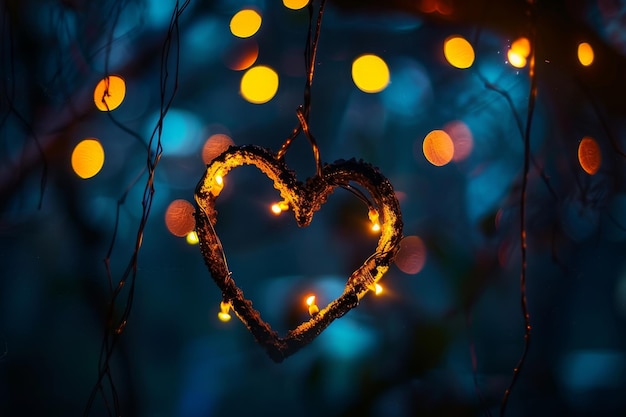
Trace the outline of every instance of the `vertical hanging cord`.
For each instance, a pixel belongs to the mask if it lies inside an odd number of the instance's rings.
[[[532,122],[534,114],[537,92],[535,65],[536,59],[536,17],[534,0],[528,0],[530,8],[531,20],[531,50],[529,67],[530,87],[526,124],[524,132],[524,162],[521,193],[520,210],[520,236],[521,258],[520,293],[520,299],[521,307],[524,323],[524,345],[522,353],[516,366],[514,369],[510,384],[505,391],[502,401],[500,411],[500,416],[504,417],[510,393],[518,379],[526,357],[530,348],[531,336],[531,331],[530,314],[528,308],[526,283],[527,273],[527,234],[526,225],[527,197],[528,179],[530,163],[530,138]]]
[[[309,14],[309,27],[304,55],[305,61],[306,78],[303,97],[303,104],[299,106],[296,112],[299,122],[290,135],[282,145],[276,156],[277,160],[283,158],[292,142],[300,132],[304,132],[311,145],[316,165],[316,174],[321,175],[322,166],[319,148],[314,137],[310,131],[308,125],[311,103],[311,90],[314,74],[315,62],[325,4],[327,0],[322,0],[319,9],[316,22],[315,31],[313,31],[313,20],[314,14],[313,1],[309,2],[308,8]]]

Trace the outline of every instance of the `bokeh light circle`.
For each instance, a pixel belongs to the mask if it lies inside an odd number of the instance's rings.
[[[388,84],[390,79],[390,75],[388,67],[385,61],[377,55],[369,54],[358,56],[352,63],[352,78],[357,87],[361,90],[368,93],[376,93],[384,90]]]
[[[594,59],[594,53],[593,49],[590,44],[586,42],[583,42],[578,45],[577,55],[580,63],[584,66],[589,66],[593,63]]]
[[[308,5],[309,1],[310,0],[283,0],[283,5],[288,8],[294,10],[298,10],[303,8]]]
[[[246,100],[255,104],[262,104],[267,102],[272,99],[278,90],[279,82],[278,74],[272,69],[266,66],[255,66],[245,72],[241,80],[240,89],[241,93]]]
[[[475,58],[475,53],[471,44],[464,38],[455,34],[454,36],[448,37],[444,42],[444,55],[447,61],[453,66],[460,69],[466,69],[472,66]]]
[[[183,199],[179,199],[171,202],[167,208],[165,214],[165,221],[167,229],[174,235],[180,237],[186,237],[195,227],[195,216],[194,218],[195,208],[189,201]]]
[[[121,76],[115,75],[112,75],[105,77],[99,81],[94,90],[94,102],[97,108],[102,111],[108,111],[113,110],[120,106],[125,97],[126,91],[126,85],[124,80]]]
[[[234,145],[233,141],[228,135],[224,134],[214,134],[208,138],[203,147],[202,152],[202,158],[204,163],[208,164],[216,157],[228,149],[229,147]]]
[[[422,270],[426,261],[426,247],[422,239],[418,236],[405,236],[400,243],[400,247],[395,259],[396,266],[403,272],[407,274],[416,274]]]
[[[436,166],[441,166],[445,165],[451,161],[454,155],[454,144],[450,136],[443,130],[434,130],[429,132],[424,139],[422,148],[425,157],[430,163]]]
[[[596,174],[600,167],[602,161],[600,148],[596,141],[591,137],[584,137],[579,144],[578,151],[578,156],[579,162],[582,168],[587,174],[592,175]]]
[[[253,36],[260,28],[262,21],[261,15],[257,11],[250,9],[245,9],[236,13],[232,18],[230,22],[230,30],[233,35],[242,38],[247,38]]]
[[[87,179],[92,177],[99,173],[104,163],[104,149],[98,140],[93,138],[89,138],[83,140],[77,144],[72,153],[71,160],[71,164],[74,171],[80,178]]]
[[[474,139],[471,131],[467,124],[460,120],[453,120],[445,125],[443,129],[449,135],[453,142],[454,148],[453,161],[458,162],[467,158],[472,152],[474,145]]]

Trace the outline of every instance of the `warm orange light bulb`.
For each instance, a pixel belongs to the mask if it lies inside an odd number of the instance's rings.
[[[380,284],[376,283],[375,284],[375,290],[374,288],[375,295],[381,295],[383,292],[383,288]]]

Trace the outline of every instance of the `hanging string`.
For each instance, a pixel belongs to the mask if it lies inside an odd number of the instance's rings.
[[[142,204],[142,213],[136,236],[134,251],[117,285],[113,287],[112,274],[110,268],[110,258],[113,242],[105,259],[105,263],[110,288],[112,292],[107,313],[103,338],[98,366],[98,377],[91,392],[84,410],[84,416],[88,416],[91,412],[96,397],[99,393],[104,402],[108,415],[121,416],[121,410],[120,403],[110,365],[114,350],[120,338],[126,327],[132,309],[138,266],[138,258],[143,239],[144,230],[148,220],[152,205],[154,193],[154,180],[157,166],[163,150],[161,140],[163,121],[172,103],[177,91],[180,53],[179,42],[179,19],[182,14],[189,4],[190,0],[185,0],[181,5],[177,0],[164,44],[161,58],[160,117],[146,146],[147,155],[146,166],[142,172],[125,192],[118,202],[118,210],[113,241],[117,232],[119,216],[119,207],[123,203],[128,192],[146,170],[148,175],[145,185]],[[125,299],[125,306],[120,318],[115,318],[117,299],[121,297],[128,283],[128,288]],[[169,64],[174,61],[173,84],[170,80]],[[174,58],[169,57],[173,48],[175,53]]]
[[[321,176],[322,167],[321,158],[318,145],[308,126],[311,104],[311,89],[314,75],[315,63],[322,21],[326,0],[322,0],[318,12],[314,31],[313,25],[314,13],[313,1],[309,2],[308,8],[309,14],[309,26],[304,55],[305,63],[306,78],[304,90],[303,104],[299,106],[296,112],[299,122],[290,135],[283,144],[277,154],[276,158],[280,160],[284,157],[293,140],[302,132],[305,134],[312,148],[316,166],[316,174]]]
[[[524,343],[522,353],[515,368],[509,385],[505,391],[500,408],[500,416],[504,417],[510,394],[518,379],[525,362],[526,357],[530,348],[531,338],[531,325],[527,299],[527,289],[526,285],[527,273],[527,239],[526,220],[528,179],[531,159],[530,154],[530,140],[532,123],[534,115],[537,93],[537,82],[535,68],[537,43],[536,22],[536,13],[534,0],[528,0],[529,11],[531,18],[530,33],[531,31],[530,42],[531,48],[529,66],[530,90],[526,122],[524,133],[524,157],[520,203],[520,237],[521,259],[520,288],[520,304],[524,322]]]

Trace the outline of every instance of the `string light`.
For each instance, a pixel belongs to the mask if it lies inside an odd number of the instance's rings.
[[[316,297],[315,295],[311,295],[306,297],[305,302],[308,308],[308,311],[310,316],[314,316],[318,314],[319,313],[319,309],[317,305],[315,303]]]
[[[351,309],[357,306],[360,299],[370,291],[376,292],[375,283],[386,273],[398,250],[402,236],[402,223],[399,204],[391,183],[375,168],[369,164],[354,159],[337,161],[331,164],[324,164],[317,175],[303,182],[298,181],[294,173],[286,166],[285,161],[268,149],[252,145],[231,147],[210,162],[196,189],[196,201],[199,209],[196,214],[196,231],[201,242],[200,249],[212,277],[222,292],[225,299],[231,300],[231,307],[272,359],[279,362],[313,340],[334,320],[344,315]],[[326,202],[329,195],[338,187],[353,189],[350,183],[354,183],[365,190],[372,198],[368,217],[380,227],[380,235],[375,252],[348,277],[343,294],[323,308],[318,307],[313,298],[309,306],[311,318],[288,332],[285,337],[281,337],[265,322],[236,284],[226,263],[226,256],[213,225],[218,221],[214,203],[221,191],[224,177],[234,168],[244,165],[253,165],[272,180],[283,200],[278,205],[282,212],[281,203],[286,205],[293,214],[298,225],[302,227],[309,225],[315,212]]]
[[[219,320],[223,322],[227,322],[231,320],[231,315],[229,314],[230,308],[230,303],[229,303],[222,301],[220,304],[220,312],[218,312],[218,316]]]
[[[374,209],[370,209],[368,212],[368,217],[372,224],[371,230],[374,232],[378,232],[382,229],[381,228],[379,221],[379,216],[378,211]]]
[[[199,243],[199,240],[196,232],[192,230],[186,235],[186,239],[187,243],[191,245],[195,245]]]
[[[289,209],[289,204],[285,201],[280,201],[282,202],[275,203],[271,206],[271,210],[274,214],[278,215],[285,211]]]
[[[379,296],[380,295],[383,293],[383,288],[379,283],[375,283],[374,286],[374,291],[375,295]]]

